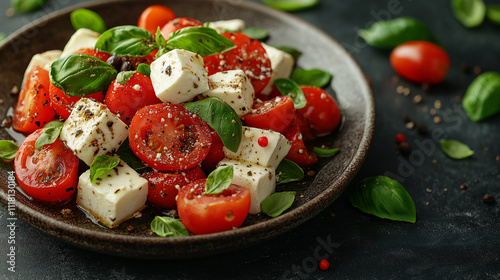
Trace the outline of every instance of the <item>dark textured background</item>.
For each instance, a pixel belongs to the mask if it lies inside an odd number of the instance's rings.
[[[500,131],[500,115],[475,124],[467,118],[457,98],[462,96],[475,75],[472,69],[476,66],[482,71],[500,71],[500,27],[487,22],[477,29],[466,29],[455,20],[450,9],[450,1],[422,1],[400,0],[360,1],[323,0],[318,7],[294,14],[320,28],[344,45],[372,81],[377,107],[377,124],[371,152],[354,182],[366,177],[385,174],[397,178],[413,197],[417,210],[416,224],[393,222],[366,215],[351,206],[345,194],[319,215],[287,234],[258,245],[226,254],[204,258],[178,261],[148,261],[125,259],[98,254],[63,243],[20,221],[16,234],[17,244],[16,273],[7,272],[7,243],[6,210],[0,208],[0,279],[230,279],[446,279],[500,279],[500,204],[488,205],[480,201],[484,194],[491,193],[500,201],[499,147]],[[366,46],[363,40],[356,36],[356,30],[371,24],[374,20],[393,18],[400,16],[412,16],[424,22],[439,39],[451,58],[451,69],[444,83],[425,90],[419,85],[400,80],[396,82],[388,58],[389,53]],[[406,128],[403,119],[406,115],[417,123],[426,125],[429,135],[442,134],[441,138],[457,139],[467,144],[476,152],[472,158],[458,161],[447,158],[442,152],[436,139]],[[9,6],[6,0],[0,4],[0,31],[9,34],[36,18],[70,5],[88,1],[80,0],[49,0],[44,10],[8,19],[3,11]],[[412,147],[411,153],[406,157],[396,155],[394,136],[400,132],[405,134]],[[330,261],[331,267],[326,271],[319,270],[315,258],[318,254]],[[410,88],[409,96],[397,94],[396,89],[399,85]],[[436,100],[441,101],[442,107],[433,116],[430,112]],[[421,95],[423,100],[419,105],[413,102],[414,95]],[[443,118],[441,123],[433,122],[435,115]],[[469,71],[460,71],[464,63],[470,67]],[[469,187],[465,190],[460,189],[461,183]]]

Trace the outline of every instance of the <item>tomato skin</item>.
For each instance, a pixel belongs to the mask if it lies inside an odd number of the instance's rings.
[[[216,169],[217,165],[221,160],[225,158],[225,154],[223,149],[224,145],[221,139],[217,133],[211,128],[210,127],[212,139],[212,144],[210,149],[205,159],[202,161],[201,165],[203,170],[208,171],[212,171]]]
[[[181,18],[176,18],[170,21],[165,25],[162,27],[161,32],[166,41],[167,40],[168,40],[169,35],[174,32],[180,29],[187,27],[192,27],[192,26],[196,27],[203,26],[203,25],[204,24],[197,20],[191,18],[185,17],[179,17]],[[156,34],[156,32],[152,34]]]
[[[50,107],[49,92],[50,83],[49,72],[40,67],[34,66],[30,71],[26,77],[22,91],[20,92],[17,104],[14,109],[12,128],[18,131],[29,134],[42,127],[53,119],[55,115],[54,110]]]
[[[318,161],[318,157],[316,153],[315,153],[306,146],[303,135],[301,131],[301,123],[299,117],[296,117],[288,130],[284,135],[288,140],[292,142],[292,145],[288,153],[285,158],[289,159],[297,164],[301,167],[308,167],[314,164]]]
[[[255,127],[267,130],[272,130],[283,134],[287,130],[295,116],[295,109],[293,101],[290,96],[278,96],[267,101],[255,103],[251,111],[243,117],[244,122],[249,126]]]
[[[394,70],[401,76],[411,81],[422,83],[440,84],[444,80],[448,72],[450,65],[450,59],[446,51],[439,46],[430,42],[424,41],[412,41],[400,45],[393,49],[390,55],[390,62]]]
[[[141,14],[138,20],[137,26],[141,28],[145,29],[154,34],[156,34],[158,28],[162,29],[161,28],[170,21],[176,18],[175,14],[172,10],[167,7],[160,5],[152,5],[145,9]]]
[[[105,62],[111,57],[111,55],[107,53],[98,51],[93,49],[85,49],[77,51],[76,50],[75,54],[86,54],[94,57],[100,59]]]
[[[39,129],[26,138],[19,148],[14,161],[14,167],[19,185],[27,195],[39,200],[51,202],[66,201],[72,198],[76,190],[78,178],[78,169],[79,159],[68,149],[67,149],[59,138],[54,143],[44,146],[37,151],[34,146],[36,141],[45,129]]]
[[[135,72],[125,85],[119,83],[117,79],[115,79],[108,89],[104,102],[112,113],[117,114],[122,121],[129,125],[131,122],[133,117],[138,110],[148,105],[162,103],[162,101],[157,98],[150,78],[140,73]]]
[[[82,97],[75,96],[75,97],[65,95],[63,91],[55,86],[51,82],[49,89],[49,95],[52,107],[55,111],[57,115],[64,119],[68,119],[74,107],[74,104],[79,101]],[[104,99],[104,96],[102,92],[92,94],[85,96],[85,97],[101,103]]]
[[[204,57],[205,67],[208,71],[208,76],[222,71],[235,70],[239,69],[243,70],[250,80],[257,95],[260,93],[269,82],[272,73],[270,61],[265,50],[259,41],[241,33],[226,33],[228,32],[220,34],[223,36],[231,40],[237,47],[223,53],[210,56]]]
[[[327,92],[320,88],[308,86],[300,87],[304,93],[307,103],[304,108],[297,110],[297,112],[306,118],[313,134],[316,136],[322,136],[330,133],[337,128],[341,120],[341,113],[335,100]]]
[[[177,202],[177,210],[181,220],[188,230],[195,234],[207,234],[225,231],[240,227],[246,218],[250,208],[250,193],[248,189],[239,185],[231,184],[228,189],[219,194],[213,195],[203,195],[205,188],[206,179],[201,179],[187,185],[182,188],[179,192]]]
[[[208,153],[212,141],[209,126],[198,117],[190,112],[181,105],[175,104],[165,104],[161,103],[144,107],[138,111],[132,120],[129,130],[130,147],[135,154],[144,162],[154,169],[161,171],[179,171],[191,169],[201,163]]]
[[[148,186],[149,184],[147,200],[155,207],[173,209],[177,207],[176,198],[179,189],[188,184],[197,180],[206,178],[205,174],[200,167],[196,167],[190,170],[182,172],[170,172],[166,173],[155,171],[148,172],[142,175],[142,177],[148,180]]]

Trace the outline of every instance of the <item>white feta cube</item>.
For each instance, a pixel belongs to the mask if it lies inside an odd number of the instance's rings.
[[[219,33],[230,32],[242,32],[245,28],[245,22],[241,19],[231,19],[229,20],[223,20],[205,23],[205,25],[209,25],[207,26],[214,29]]]
[[[164,102],[179,104],[190,100],[199,94],[209,90],[208,81],[208,72],[205,68],[203,58],[198,54],[185,50],[179,49],[175,49],[163,55],[151,64],[151,80],[157,97]]]
[[[262,166],[254,163],[225,158],[219,164],[219,166],[226,166],[233,165],[233,178],[232,183],[241,186],[246,187],[250,190],[251,204],[249,214],[257,214],[261,212],[261,204],[263,200],[275,192],[276,183],[275,172],[275,168]]]
[[[242,134],[243,133],[241,142],[238,151],[235,153],[224,147],[225,156],[232,159],[248,161],[263,166],[276,168],[284,157],[286,156],[291,147],[291,142],[285,138],[282,134],[269,130],[265,130],[257,128],[243,126]],[[267,138],[259,144],[259,138]],[[263,145],[266,141],[267,145]]]
[[[138,173],[122,161],[118,166],[104,174],[93,183],[90,180],[90,169],[83,173],[79,178],[76,203],[98,219],[100,223],[110,228],[114,228],[124,221],[130,218],[136,213],[144,209],[147,198],[148,190],[148,181],[140,176]]]
[[[70,116],[65,122],[61,131],[60,137],[68,148],[73,151],[74,154],[88,165],[91,165],[95,157],[106,154],[114,154],[128,136],[128,129],[126,124],[115,115],[109,111],[105,105],[91,100],[87,98],[82,98],[76,103]]]
[[[294,61],[293,57],[289,54],[276,48],[275,48],[264,43],[262,45],[266,51],[271,63],[272,73],[269,83],[266,86],[262,91],[262,94],[268,95],[272,92],[274,81],[281,78],[289,78],[292,72],[294,65]]]
[[[23,82],[23,86],[28,74],[31,70],[33,67],[38,66],[48,71],[50,70],[50,66],[52,62],[60,58],[63,51],[59,50],[52,50],[37,54],[33,56],[25,71]]]
[[[101,34],[89,29],[81,28],[74,33],[67,43],[63,50],[62,57],[72,54],[80,50],[87,49],[94,49],[96,43]]]
[[[243,70],[231,70],[216,73],[208,77],[209,90],[203,93],[204,96],[213,97],[219,97],[231,106],[240,117],[246,114],[251,110],[253,104],[255,93],[254,89],[250,81]]]

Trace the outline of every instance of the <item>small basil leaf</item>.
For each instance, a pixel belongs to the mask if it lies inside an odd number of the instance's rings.
[[[302,52],[292,47],[288,46],[283,46],[284,45],[280,46],[274,46],[274,47],[287,53],[291,55],[292,55],[293,58],[295,62],[299,59],[302,54]]]
[[[436,43],[438,43],[436,39],[429,29],[421,22],[411,17],[402,17],[391,20],[375,22],[369,29],[360,29],[357,34],[362,37],[370,46],[381,48],[391,49],[405,42],[421,40]]]
[[[250,37],[258,40],[262,40],[266,39],[269,35],[268,31],[266,29],[262,28],[259,28],[253,27],[251,28],[246,28],[241,32],[244,34]]]
[[[214,29],[207,27],[186,27],[174,32],[170,34],[166,45],[168,49],[182,49],[197,53],[202,56],[209,56],[227,51],[236,47],[232,41],[219,34]]]
[[[147,55],[154,51],[158,47],[155,41],[155,36],[150,32],[144,29],[134,26],[127,25],[125,26],[119,26],[110,29],[101,34],[95,45],[96,50],[108,53],[113,55],[126,56],[142,57]]]
[[[462,100],[462,106],[470,119],[476,122],[483,120],[500,112],[500,73],[494,72],[485,72],[477,77],[469,86]]]
[[[295,163],[294,162],[287,159],[283,159],[278,166],[277,165],[276,172],[277,182],[281,183],[285,183],[289,182],[298,181],[302,180],[304,177],[304,172],[302,168],[300,167]]]
[[[277,9],[291,12],[293,11],[297,11],[307,9],[315,6],[321,1],[319,0],[263,0],[263,3],[273,8]]]
[[[292,205],[294,201],[296,193],[295,191],[289,191],[283,192],[275,193],[263,200],[261,204],[262,212],[271,217],[276,217],[280,215]]]
[[[441,140],[440,141],[441,147],[444,153],[451,158],[456,159],[463,159],[471,156],[475,153],[468,146],[458,141],[454,140],[447,140],[443,139]]]
[[[414,203],[411,197],[401,184],[390,178],[383,176],[377,176],[364,179],[354,186],[352,186],[349,196],[350,203],[355,207],[366,213],[374,215],[381,218],[389,219],[399,221],[404,221],[414,223],[416,222],[416,211]]]
[[[73,11],[70,15],[70,19],[73,26],[75,30],[82,28],[89,29],[99,33],[102,33],[106,31],[106,26],[104,21],[100,15],[90,10],[81,8]]]
[[[113,80],[115,79],[117,72],[115,68],[99,59],[85,54],[74,54],[60,58],[51,64],[49,74],[51,83],[62,90],[66,95],[73,96],[83,96],[106,90]]]
[[[340,152],[340,150],[339,148],[331,149],[325,149],[317,147],[314,147],[313,150],[318,156],[323,157],[330,157],[334,156]]]
[[[320,69],[312,69],[308,70],[302,69],[296,69],[292,74],[291,79],[295,81],[298,85],[305,85],[319,87],[321,88],[329,84],[333,77],[330,73],[327,72]]]
[[[19,148],[14,142],[7,140],[0,140],[0,158],[4,160],[10,160],[14,159],[17,152]]]
[[[58,126],[53,126],[44,130],[44,131],[38,138],[35,142],[35,149],[39,149],[44,146],[47,145],[54,143],[59,137],[60,133],[62,129],[62,125]]]
[[[490,21],[496,24],[500,25],[500,5],[496,4],[491,4],[487,6],[487,10],[486,15],[489,21]]]
[[[118,74],[116,79],[120,84],[124,85],[130,80],[135,72],[136,71],[123,71],[119,73]]]
[[[300,88],[294,81],[290,79],[283,78],[281,79],[275,79],[274,83],[282,95],[289,96],[291,97],[294,103],[295,109],[300,109],[305,107],[307,103],[307,101],[304,95],[304,94]]]
[[[229,165],[230,166],[222,166],[211,172],[207,178],[205,186],[205,192],[202,194],[218,194],[222,192],[227,189],[230,185],[233,179],[233,166]]]
[[[46,128],[55,127],[59,127],[63,125],[64,123],[60,121],[52,121],[48,123],[43,127]]]
[[[128,138],[127,138],[118,149],[116,153],[119,157],[119,158],[125,162],[132,168],[137,171],[140,170],[147,168],[147,167],[133,152],[130,147],[129,141]]]
[[[136,70],[139,73],[144,75],[148,77],[150,77],[151,72],[151,68],[150,65],[144,63],[140,63],[142,64],[139,64]]]
[[[47,2],[47,0],[11,0],[11,6],[15,13],[17,13],[17,14],[30,12],[38,9],[42,7],[43,4]]]
[[[0,32],[0,43],[2,43],[6,38],[6,37],[5,33]]]
[[[166,217],[156,216],[151,223],[151,230],[158,235],[162,237],[172,237],[189,236],[189,232],[181,222],[175,219],[170,217]]]
[[[170,49],[168,47],[165,39],[161,32],[160,28],[158,26],[156,36],[156,43],[158,47],[158,51],[155,56],[157,58],[159,58],[160,57],[172,49]]]
[[[92,163],[90,167],[90,177],[91,183],[93,183],[102,175],[111,170],[120,164],[121,161],[120,158],[106,155],[100,155],[102,156],[97,156]]]
[[[452,7],[455,17],[466,27],[470,28],[479,26],[484,20],[486,13],[486,6],[482,0],[452,0]]]
[[[242,138],[242,121],[232,107],[219,98],[215,97],[210,97],[199,101],[187,103],[183,105],[186,109],[197,115],[217,132],[225,147],[234,152],[237,152]]]

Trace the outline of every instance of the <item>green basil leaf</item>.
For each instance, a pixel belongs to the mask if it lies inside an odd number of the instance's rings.
[[[285,183],[289,182],[298,181],[302,180],[304,177],[304,172],[302,168],[292,161],[291,161],[287,159],[283,159],[278,166],[277,165],[276,172],[277,182],[281,183]]]
[[[496,72],[486,72],[475,78],[475,79],[468,88],[462,100],[462,105],[465,111],[468,115],[470,119],[476,122],[483,120],[500,112],[500,73]]]
[[[119,72],[116,79],[120,84],[125,85],[132,77],[135,72],[136,71],[121,71],[123,72]]]
[[[273,8],[277,9],[291,12],[296,11],[307,9],[315,6],[321,1],[319,0],[263,0],[263,3]]]
[[[390,178],[383,176],[377,176],[364,179],[354,186],[351,187],[349,198],[350,203],[355,207],[366,213],[374,215],[381,218],[389,219],[399,221],[404,221],[414,223],[416,222],[416,211],[414,202],[409,194],[400,183]]]
[[[189,236],[189,232],[181,222],[173,218],[169,217],[156,216],[151,223],[151,230],[158,235],[162,237],[174,237]]]
[[[174,32],[170,34],[166,45],[168,49],[182,49],[197,53],[203,57],[225,52],[236,47],[232,41],[219,34],[214,29],[207,27],[186,27]]]
[[[300,109],[305,107],[307,103],[307,101],[304,95],[304,94],[300,88],[293,80],[284,78],[280,78],[282,79],[275,79],[274,83],[282,95],[286,95],[291,97],[294,103],[295,109]]]
[[[274,46],[274,47],[287,53],[291,55],[292,55],[293,58],[295,62],[299,59],[302,54],[302,52],[294,48],[289,46],[285,46],[281,45],[282,46]]]
[[[486,13],[486,6],[482,0],[452,0],[452,8],[455,16],[464,26],[469,28],[476,27],[482,24],[484,20]]]
[[[251,27],[253,28],[246,28],[241,32],[244,34],[248,36],[257,40],[262,40],[266,39],[269,35],[269,34],[267,30],[263,28]]]
[[[146,169],[147,167],[133,152],[130,147],[129,141],[128,138],[127,138],[118,149],[116,152],[120,159],[127,163],[131,168],[137,171],[140,170]]]
[[[340,152],[340,148],[330,149],[325,149],[317,147],[313,147],[313,152],[315,152],[318,156],[323,157],[330,157],[334,156]]]
[[[53,62],[50,67],[50,72],[49,72],[51,83],[62,90],[67,96],[83,96],[106,90],[113,80],[115,79],[117,72],[115,68],[99,59],[85,54],[74,54],[60,58]]]
[[[166,40],[162,34],[161,31],[160,27],[157,28],[156,39],[156,43],[158,47],[158,51],[155,56],[157,58],[158,58],[170,51],[171,49],[168,48]]]
[[[186,109],[196,114],[204,121],[215,130],[221,139],[225,147],[234,152],[237,152],[242,138],[242,121],[232,107],[219,98],[215,97],[210,97],[202,100],[183,104]]]
[[[150,77],[151,72],[151,68],[150,65],[144,63],[140,63],[142,64],[139,64],[136,70],[139,73],[144,75],[148,77]]]
[[[261,204],[262,212],[271,217],[276,217],[282,214],[286,210],[291,207],[294,201],[296,193],[295,191],[289,191],[283,192],[275,193],[263,200]]]
[[[333,76],[329,73],[320,69],[312,69],[308,70],[302,69],[296,69],[292,74],[290,78],[300,85],[305,85],[319,87],[321,88],[327,86],[330,82],[332,80]]]
[[[96,50],[105,52],[114,55],[125,56],[142,57],[149,54],[158,48],[155,40],[155,36],[150,32],[136,26],[125,25],[112,28],[102,33],[95,45]]]
[[[496,4],[490,4],[492,5],[488,5],[487,8],[486,16],[488,19],[490,21],[496,24],[500,25],[500,5]]]
[[[42,7],[42,5],[46,3],[48,1],[46,0],[11,0],[11,6],[15,13],[17,13],[17,14],[30,12],[38,9]]]
[[[0,45],[6,38],[6,34],[1,32],[0,33]]]
[[[60,133],[62,129],[62,125],[58,126],[53,126],[48,128],[39,136],[35,142],[35,149],[39,149],[44,146],[47,145],[54,143],[59,137]]]
[[[17,152],[19,148],[14,142],[7,140],[0,140],[0,158],[4,160],[10,160],[14,159]]]
[[[97,156],[92,163],[90,167],[90,177],[91,183],[93,183],[102,175],[111,170],[120,164],[121,161],[120,158],[106,155],[100,155],[102,156]]]
[[[357,34],[362,37],[370,46],[381,48],[391,49],[405,42],[421,40],[436,43],[438,43],[436,39],[429,29],[422,22],[410,17],[402,17],[391,20],[375,22],[369,29],[360,29]]]
[[[230,166],[223,166],[218,168],[210,173],[207,178],[205,186],[205,192],[202,194],[218,194],[229,188],[233,179],[233,173],[234,171],[233,166],[229,165]]]
[[[44,126],[44,128],[59,127],[63,125],[64,123],[60,121],[52,121],[48,123]]]
[[[102,33],[106,31],[106,26],[104,21],[100,15],[90,10],[81,8],[73,11],[70,15],[70,19],[73,26],[75,30],[82,28],[89,29],[99,33]]]
[[[451,158],[456,159],[463,159],[472,156],[474,153],[467,145],[455,140],[447,140],[444,139],[440,140],[441,147],[444,153]]]

